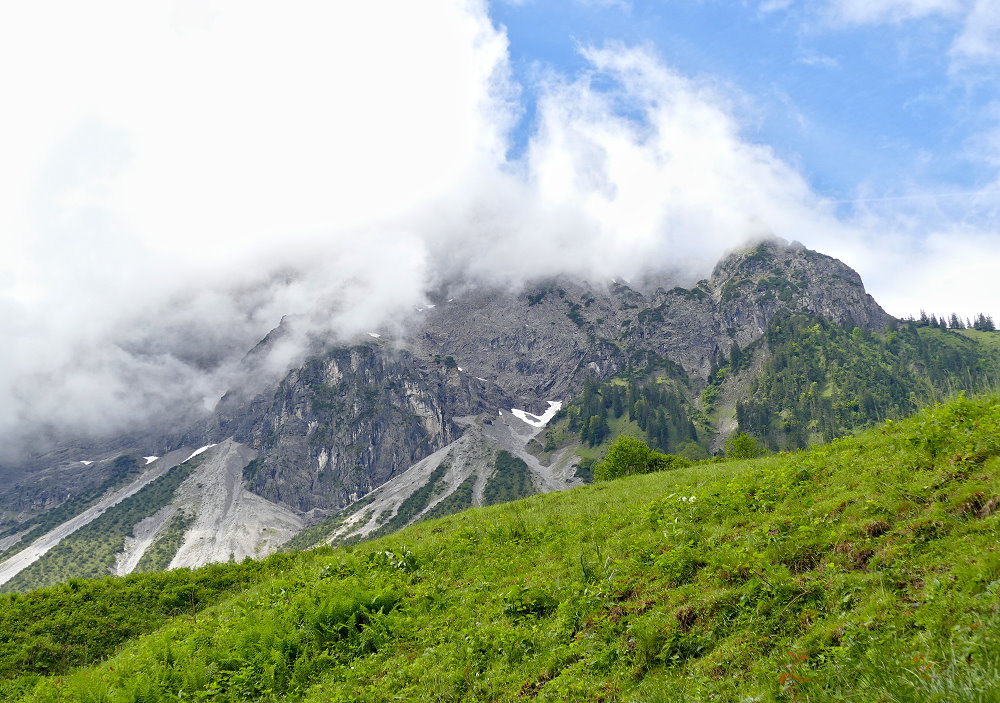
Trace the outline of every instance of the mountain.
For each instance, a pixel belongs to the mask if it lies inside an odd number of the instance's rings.
[[[747,461],[709,461],[691,467],[624,478],[425,522],[365,543],[190,570],[71,582],[29,594],[0,596],[0,698],[12,701],[152,701],[184,699],[226,701],[606,701],[993,701],[1000,695],[997,532],[1000,521],[1000,396],[954,401],[810,450]]]
[[[489,289],[459,281],[439,289],[402,329],[376,329],[347,341],[315,340],[305,361],[275,383],[235,388],[221,400],[211,418],[155,439],[152,429],[138,445],[123,437],[70,460],[68,447],[49,456],[61,458],[0,494],[0,585],[11,591],[46,585],[71,577],[262,556],[275,550],[383,534],[418,520],[480,505],[582,485],[606,442],[622,433],[637,435],[660,450],[697,458],[719,451],[728,435],[747,430],[772,449],[794,448],[830,439],[885,418],[902,417],[959,389],[981,390],[1000,380],[1000,353],[979,338],[894,320],[866,293],[859,275],[841,262],[798,245],[771,239],[725,256],[709,277],[686,289],[661,279],[591,283],[558,277],[515,290]],[[293,320],[285,320],[246,356],[250,369],[290,337]]]

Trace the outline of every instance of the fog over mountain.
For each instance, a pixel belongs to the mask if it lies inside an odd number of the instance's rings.
[[[1000,309],[997,291],[972,296],[967,281],[996,270],[1000,257],[988,244],[996,235],[969,222],[946,223],[914,244],[908,233],[927,224],[918,208],[889,216],[864,203],[848,210],[819,196],[796,167],[744,134],[755,118],[754,98],[712,77],[685,77],[666,64],[652,47],[615,44],[580,47],[587,69],[568,76],[540,66],[531,89],[537,112],[525,133],[518,132],[527,88],[512,77],[506,32],[491,20],[486,2],[301,3],[279,9],[242,3],[196,3],[56,5],[0,10],[0,66],[31,65],[31,72],[0,71],[0,87],[17,108],[3,118],[0,217],[0,395],[0,449],[9,463],[59,434],[98,436],[134,430],[189,409],[211,408],[241,375],[241,359],[286,314],[293,334],[271,348],[261,373],[278,375],[302,357],[309,336],[343,339],[388,326],[402,334],[430,291],[486,284],[516,288],[531,280],[563,273],[598,283],[659,273],[688,284],[704,277],[726,250],[773,233],[842,259],[862,272],[870,291],[892,314],[913,314],[915,299],[965,314]]]

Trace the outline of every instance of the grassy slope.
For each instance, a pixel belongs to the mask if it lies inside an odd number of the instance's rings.
[[[183,699],[350,701],[421,700],[769,701],[796,700],[986,701],[1000,699],[1000,617],[996,614],[1000,582],[1000,396],[958,401],[807,452],[746,462],[707,464],[673,472],[634,477],[425,522],[375,541],[293,557],[286,570],[199,613],[175,619],[99,666],[44,680],[24,700],[138,701]]]
[[[971,329],[957,330],[958,333],[963,335],[980,343],[989,348],[1000,351],[1000,331],[989,332]]]

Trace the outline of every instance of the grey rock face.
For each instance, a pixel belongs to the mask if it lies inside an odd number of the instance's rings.
[[[476,413],[505,404],[509,399],[496,386],[459,371],[455,363],[444,358],[421,358],[377,340],[328,351],[288,374],[267,402],[257,397],[249,414],[236,413],[222,424],[222,430],[262,453],[247,473],[248,485],[262,496],[303,511],[346,505],[403,471],[413,463],[454,440],[461,432],[452,418]]]

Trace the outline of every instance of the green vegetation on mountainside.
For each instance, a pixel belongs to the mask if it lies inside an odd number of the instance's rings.
[[[429,519],[442,517],[460,512],[473,506],[473,497],[476,475],[473,474],[463,481],[454,491],[439,502],[425,514],[424,519]]]
[[[230,599],[175,619],[97,665],[38,681],[20,700],[133,702],[186,699],[224,701],[681,701],[987,701],[1000,697],[1000,397],[962,399],[802,453],[699,465],[620,479],[421,523],[376,541],[286,557],[285,568],[246,588],[235,584]],[[81,631],[106,620],[98,607],[71,626]],[[33,593],[0,605],[2,614],[15,602],[28,619]],[[68,637],[65,655],[81,662],[78,642]],[[74,610],[44,614],[55,628]],[[169,575],[157,574],[104,583],[136,583]],[[17,627],[0,619],[0,633]]]
[[[530,470],[525,462],[502,449],[497,455],[494,462],[494,472],[489,478],[484,488],[483,499],[485,505],[494,505],[527,497],[537,492],[532,482]]]
[[[828,441],[885,420],[902,418],[960,391],[983,392],[1000,385],[1000,333],[969,330],[950,331],[910,322],[880,333],[845,328],[815,317],[798,314],[775,319],[763,338],[743,350],[736,344],[715,364],[708,384],[700,394],[700,407],[690,400],[695,394],[685,373],[676,365],[656,357],[634,359],[628,371],[606,381],[588,380],[579,399],[569,404],[544,434],[545,452],[579,438],[582,474],[588,480],[593,465],[613,440],[622,435],[638,437],[655,450],[696,460],[704,458],[715,431],[708,416],[719,412],[714,406],[725,386],[763,357],[763,369],[757,377],[743,375],[738,383],[747,385],[727,391],[741,400],[734,403],[738,430],[756,438],[773,450],[795,449]]]
[[[646,441],[651,447],[664,452],[675,452],[691,445],[697,448],[700,437],[695,418],[702,424],[702,436],[707,434],[701,414],[687,399],[690,391],[686,374],[680,367],[665,360],[657,359],[646,363],[615,378],[602,383],[592,378],[587,380],[580,398],[569,405],[556,418],[567,418],[569,434],[578,436],[582,444],[591,447],[602,445],[623,432],[635,434]],[[546,433],[546,451],[554,448],[556,429]]]
[[[1000,352],[1000,332],[996,331],[983,331],[970,329],[956,331],[960,334],[978,342],[987,347]]]
[[[18,592],[54,585],[72,578],[89,578],[100,577],[111,573],[115,563],[115,555],[123,550],[126,536],[130,536],[135,525],[169,503],[176,489],[206,457],[200,455],[174,468],[109,509],[96,519],[69,535],[33,563],[0,587],[0,592]]]
[[[981,392],[1000,385],[1000,353],[997,347],[966,334],[907,324],[877,335],[857,328],[851,331],[820,319],[798,314],[774,323],[759,344],[765,344],[770,352],[762,373],[736,409],[740,429],[764,441],[772,449],[797,448],[845,435],[859,428],[888,419],[898,419],[960,391]]]
[[[22,536],[17,543],[0,553],[0,561],[5,560],[27,547],[36,539],[66,521],[81,513],[96,503],[109,492],[123,486],[130,480],[138,476],[142,468],[137,459],[129,456],[122,456],[115,459],[112,463],[110,475],[104,482],[85,492],[68,500],[56,507],[0,533],[0,538],[22,532]]]
[[[135,571],[140,573],[166,570],[183,543],[184,535],[195,519],[194,515],[189,515],[182,511],[178,511],[170,520],[164,529],[146,549],[136,566]]]
[[[433,470],[425,484],[417,489],[400,504],[395,514],[379,528],[375,536],[386,534],[401,529],[420,513],[427,508],[434,498],[448,489],[443,480],[448,467],[448,463],[442,463]]]

